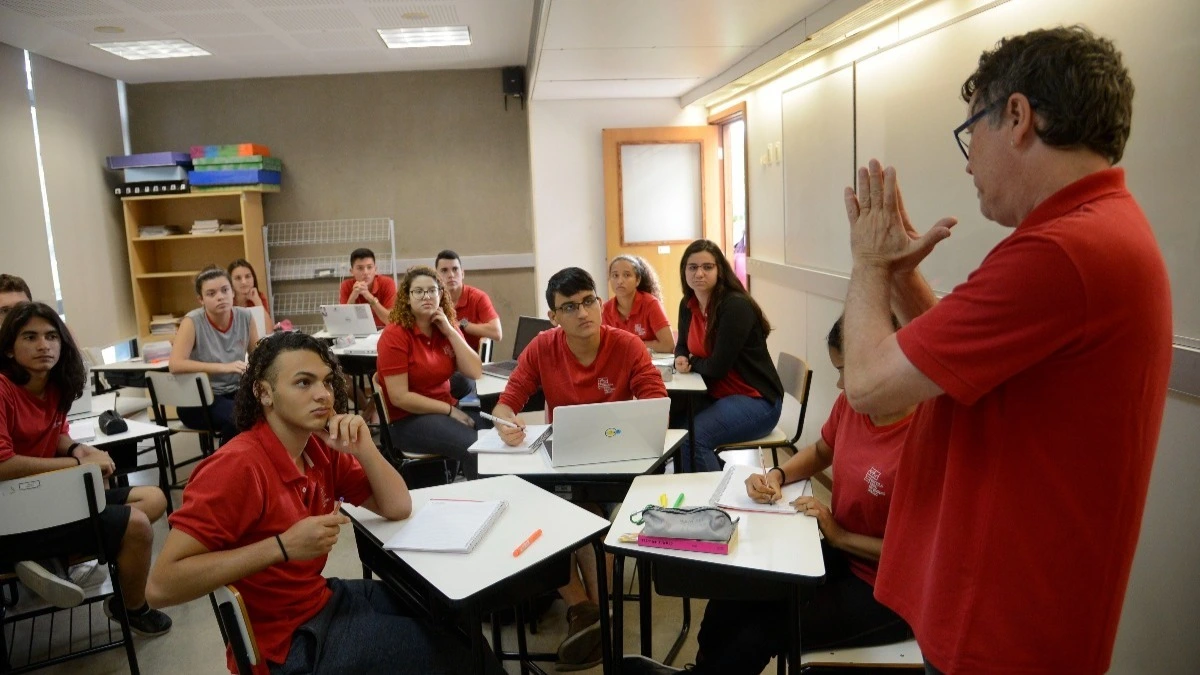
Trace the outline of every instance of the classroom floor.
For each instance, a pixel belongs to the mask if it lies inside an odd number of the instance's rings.
[[[135,638],[136,650],[141,671],[149,675],[168,673],[175,675],[226,675],[224,649],[216,621],[207,597],[165,610],[174,622],[170,634],[155,639]],[[123,649],[116,649],[37,671],[41,675],[64,675],[82,673],[93,675],[117,675],[129,672]],[[681,600],[656,596],[653,603],[654,657],[662,658],[675,638],[681,619]],[[362,568],[355,548],[352,527],[346,524],[323,573],[328,577],[361,578]],[[565,635],[564,607],[560,599],[540,618],[538,635],[529,635],[529,650],[554,652]],[[678,667],[693,660],[696,649],[696,636],[706,601],[692,600],[692,629],[674,665]],[[636,603],[625,604],[625,652],[635,653],[640,643],[640,626]],[[175,435],[174,442],[177,460],[199,453],[192,434]],[[161,549],[167,530],[165,518],[155,524],[155,554]],[[510,624],[502,632],[505,647],[513,651],[516,643],[515,630]],[[134,484],[151,484],[157,479],[150,471],[132,476]],[[633,588],[632,565],[626,565],[625,590]],[[512,661],[504,665],[508,673],[520,673],[519,666]],[[549,673],[556,672],[552,664],[539,664]],[[763,673],[776,673],[773,661]],[[600,673],[601,667],[592,668],[581,673]],[[174,492],[175,505],[180,503],[180,492]],[[485,623],[484,636],[490,636],[490,629]]]

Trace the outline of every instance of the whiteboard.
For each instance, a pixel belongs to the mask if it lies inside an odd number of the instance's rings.
[[[973,71],[980,53],[1002,37],[1041,27],[1079,23],[1113,39],[1123,54],[1136,86],[1133,128],[1123,161],[1129,187],[1151,221],[1171,277],[1176,334],[1200,340],[1200,303],[1193,300],[1200,287],[1200,209],[1190,208],[1200,195],[1195,183],[1195,158],[1200,157],[1200,78],[1200,2],[1143,0],[1134,11],[1125,0],[1078,0],[1047,3],[1034,0],[1010,0],[940,29],[861,59],[854,64],[853,164],[857,165],[875,157],[897,168],[908,209],[919,230],[947,215],[959,217],[952,238],[942,243],[922,268],[936,290],[948,291],[963,281],[1008,230],[983,218],[952,131],[966,117],[966,106],[957,96],[963,80]],[[805,133],[806,124],[827,125],[845,110],[844,95],[801,96],[818,91],[817,81],[786,93],[782,104],[785,153],[786,262],[849,273],[848,235],[826,225],[802,228],[810,208],[827,220],[840,209],[840,191],[830,183],[843,183],[846,143],[841,134]],[[792,170],[805,154],[827,160],[826,172]],[[823,202],[812,198],[820,190],[832,195]],[[826,77],[845,77],[840,70]]]

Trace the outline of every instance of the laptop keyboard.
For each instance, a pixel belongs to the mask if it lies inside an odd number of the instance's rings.
[[[510,377],[517,364],[516,360],[509,360],[500,362],[485,364],[482,369],[484,374],[502,378],[506,378]]]

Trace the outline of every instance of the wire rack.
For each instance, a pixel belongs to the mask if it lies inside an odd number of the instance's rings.
[[[350,263],[345,256],[330,256],[326,257],[290,258],[276,258],[269,261],[271,281],[283,281],[321,279],[327,278],[338,280],[350,277]],[[388,275],[392,273],[392,261],[388,259],[378,259],[376,266],[378,274]]]
[[[287,316],[301,314],[315,314],[319,313],[321,305],[327,305],[338,304],[339,296],[339,291],[335,288],[330,290],[283,293],[279,293],[274,296],[272,311],[274,315]]]
[[[277,223],[268,223],[267,228],[267,243],[271,246],[295,246],[300,245],[391,241],[393,222],[391,218],[369,218],[365,219],[347,219],[323,221],[304,221]]]
[[[294,324],[293,328],[305,334],[311,335],[324,329],[324,324]]]

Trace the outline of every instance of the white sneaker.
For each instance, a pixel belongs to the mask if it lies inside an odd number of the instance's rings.
[[[51,604],[63,608],[68,608],[80,605],[85,598],[85,594],[80,586],[48,569],[39,562],[29,561],[21,561],[14,566],[18,578],[33,592]],[[52,568],[57,566],[51,562]]]
[[[103,584],[108,578],[108,566],[100,564],[98,560],[91,560],[73,566],[70,568],[68,576],[72,582],[84,589],[96,588]]]

